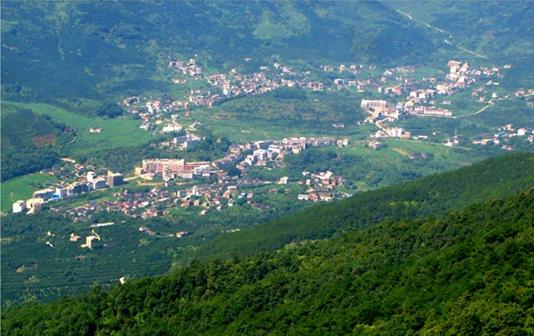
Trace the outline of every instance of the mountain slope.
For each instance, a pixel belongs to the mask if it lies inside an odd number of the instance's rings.
[[[534,153],[516,153],[493,158],[453,171],[430,176],[407,183],[358,194],[349,199],[333,203],[316,206],[300,211],[280,220],[246,229],[239,232],[224,235],[195,249],[193,256],[197,258],[224,257],[235,255],[243,255],[276,249],[290,243],[310,239],[322,239],[351,229],[364,227],[388,219],[419,218],[430,215],[438,216],[450,210],[459,209],[475,203],[501,197],[505,195],[527,189],[534,186]]]
[[[434,49],[431,40],[403,16],[387,6],[375,1],[341,2],[282,1],[278,2],[156,1],[114,1],[68,2],[3,1],[2,6],[2,82],[5,94],[17,97],[24,96],[43,99],[87,97],[98,98],[108,95],[138,93],[142,89],[163,89],[170,83],[158,74],[158,65],[167,64],[170,57],[178,56],[188,58],[197,53],[213,67],[242,65],[248,56],[256,66],[270,60],[272,56],[309,61],[358,61],[382,64],[413,63],[427,60]]]
[[[493,159],[443,175],[436,175],[410,183],[356,195],[352,199],[337,203],[309,207],[302,211],[284,218],[266,223],[259,218],[253,221],[249,217],[257,215],[235,211],[232,218],[221,217],[220,221],[191,219],[191,223],[187,222],[172,223],[164,219],[140,221],[115,214],[101,213],[86,221],[74,223],[60,213],[45,212],[37,216],[9,215],[2,220],[2,302],[4,306],[30,299],[41,301],[84,292],[96,283],[105,286],[116,283],[117,279],[123,276],[134,278],[149,274],[165,274],[175,263],[184,266],[196,259],[227,258],[234,256],[244,256],[277,249],[303,240],[330,238],[352,229],[373,225],[387,219],[418,218],[431,215],[438,217],[450,210],[459,209],[474,203],[502,197],[510,193],[526,190],[534,185],[534,154],[515,154]],[[97,230],[108,247],[91,251],[81,251],[79,245],[70,241],[69,236],[73,232],[81,236],[90,235],[89,225],[100,222],[118,222],[122,224]],[[155,238],[145,245],[146,234],[137,229],[144,224],[156,231],[186,230],[194,234],[179,241]],[[235,233],[221,233],[219,223],[228,223],[233,220],[237,226],[243,227],[248,223],[259,223]],[[46,241],[53,243],[54,249],[47,246]],[[208,225],[212,231],[199,229]],[[227,212],[222,212],[216,216],[227,216]],[[48,232],[53,233],[53,237],[48,237]]]
[[[388,222],[363,230],[357,230],[334,240],[301,244],[273,253],[244,259],[193,265],[168,276],[131,282],[107,292],[95,290],[84,296],[45,305],[28,305],[6,310],[2,316],[3,331],[11,335],[151,335],[201,334],[224,335],[256,334],[269,335],[334,335],[347,334],[370,335],[427,335],[450,334],[473,335],[528,335],[533,331],[534,274],[534,189],[513,197],[474,206],[440,219]]]
[[[531,1],[525,0],[514,1],[513,6],[506,2],[496,0],[484,1],[461,1],[447,0],[418,2],[415,6],[413,1],[398,1],[382,0],[392,7],[397,9],[422,27],[427,27],[429,31],[441,31],[439,35],[442,41],[446,39],[453,44],[467,51],[474,59],[489,60],[503,64],[508,63],[513,64],[512,70],[502,84],[512,87],[533,86],[534,70],[534,27],[531,22],[534,15],[534,5]],[[428,28],[427,24],[435,28]]]
[[[519,86],[531,84],[534,32],[530,23],[534,8],[531,1],[516,1],[512,7],[501,1],[430,1],[416,4],[412,1],[342,1],[338,2],[300,1],[255,2],[231,1],[106,1],[74,2],[64,1],[44,2],[7,0],[2,2],[2,93],[11,99],[33,99],[78,103],[80,98],[100,99],[144,92],[168,92],[171,84],[161,70],[171,57],[189,58],[196,54],[211,68],[227,68],[246,65],[257,66],[276,59],[310,62],[341,62],[372,63],[385,66],[429,63],[440,64],[448,57],[471,57],[487,62],[512,63],[513,82],[505,78],[503,84]]]

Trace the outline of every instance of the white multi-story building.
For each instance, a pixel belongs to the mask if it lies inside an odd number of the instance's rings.
[[[21,200],[17,200],[19,201],[14,202],[12,206],[12,212],[15,213],[20,213],[25,211],[26,209],[26,205],[25,201]]]

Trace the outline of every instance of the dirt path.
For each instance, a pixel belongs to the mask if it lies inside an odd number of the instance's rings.
[[[446,44],[459,49],[467,53],[471,54],[480,58],[487,58],[487,56],[483,55],[472,50],[470,50],[456,43],[451,41],[454,40],[454,36],[449,32],[443,29],[434,26],[430,24],[416,19],[411,15],[405,12],[395,9],[398,13],[406,17],[410,20],[416,23],[421,24],[432,30],[436,31],[443,34],[445,34],[448,36],[442,41]]]

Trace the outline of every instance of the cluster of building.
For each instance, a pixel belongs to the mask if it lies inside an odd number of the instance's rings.
[[[202,75],[203,74],[202,67],[197,64],[195,59],[191,57],[187,62],[180,60],[170,61],[168,64],[169,67],[178,71],[185,75],[192,77],[198,77]]]
[[[266,166],[270,161],[281,163],[289,153],[297,154],[308,148],[315,147],[332,146],[344,147],[348,145],[348,139],[338,139],[334,137],[292,137],[290,138],[285,138],[281,141],[275,141],[271,140],[267,141],[261,141],[243,145],[239,150],[252,150],[252,153],[245,156],[236,166],[239,170],[243,171],[252,166]],[[233,148],[234,152],[238,152],[236,148]]]
[[[160,214],[159,206],[167,206],[167,202],[173,194],[167,190],[153,189],[147,192],[138,191],[133,192],[126,189],[114,194],[112,199],[98,202],[89,202],[76,207],[58,208],[52,208],[52,211],[59,211],[72,218],[76,221],[84,221],[89,219],[93,213],[101,211],[122,213],[133,218],[146,218],[150,211],[158,211]]]
[[[373,138],[390,137],[409,138],[411,133],[401,128],[393,127],[384,127],[382,122],[394,122],[401,118],[412,116],[453,118],[453,112],[437,105],[438,96],[447,96],[476,83],[487,80],[486,85],[500,85],[495,79],[504,77],[500,67],[489,67],[470,68],[469,63],[452,60],[448,62],[449,71],[443,79],[439,80],[433,77],[424,79],[420,81],[404,77],[399,73],[406,73],[414,70],[410,68],[402,69],[393,68],[385,70],[380,80],[382,82],[396,82],[391,86],[378,86],[378,92],[395,96],[407,95],[404,100],[395,99],[396,103],[391,103],[383,99],[362,99],[360,107],[367,115],[365,122],[374,124],[380,129],[374,134]],[[473,96],[480,97],[480,101],[484,101],[487,88],[479,87],[472,90]],[[459,140],[450,138],[447,142],[447,146],[454,146]],[[442,105],[451,105],[450,100],[444,99]],[[380,148],[378,144],[373,142],[369,147]],[[491,99],[495,99],[498,95],[494,92]],[[509,69],[511,65],[505,65],[502,69]],[[519,94],[527,94],[526,90]]]
[[[12,208],[13,213],[19,213],[34,214],[40,211],[43,207],[45,203],[59,200],[76,196],[96,190],[115,187],[124,184],[124,179],[122,174],[109,171],[106,176],[98,176],[93,172],[88,172],[84,181],[77,181],[66,185],[60,184],[56,186],[40,190],[33,192],[32,198],[25,200],[19,200],[13,203]]]
[[[397,138],[408,139],[411,137],[411,133],[403,128],[399,127],[382,127],[381,129],[375,132],[374,137],[375,138],[388,138],[386,137]]]
[[[63,206],[53,207],[53,211],[59,211],[78,220],[88,219],[92,213],[99,211],[110,211],[121,212],[133,217],[147,218],[161,215],[166,208],[171,206],[190,207],[200,207],[207,211],[212,208],[219,209],[223,206],[232,206],[240,200],[260,209],[263,205],[253,202],[253,192],[238,192],[238,187],[261,185],[275,182],[259,180],[247,180],[247,168],[254,166],[266,166],[270,162],[274,167],[282,165],[288,154],[297,154],[310,147],[333,146],[343,147],[348,145],[348,139],[338,139],[334,137],[293,137],[280,140],[265,140],[231,145],[226,155],[212,162],[187,162],[183,159],[144,159],[140,167],[135,168],[135,174],[147,180],[162,178],[167,186],[174,185],[173,179],[197,180],[207,184],[195,185],[187,189],[174,192],[163,189],[155,189],[147,193],[122,191],[113,195],[113,200],[90,201],[82,206],[72,208]],[[115,187],[124,183],[123,175],[109,171],[105,176],[98,176],[93,172],[80,171],[75,175],[82,179],[67,185],[63,184],[34,192],[32,198],[26,201],[21,200],[13,203],[13,212],[18,213],[26,212],[30,214],[38,212],[48,202],[76,196],[96,190]],[[327,174],[314,176],[306,183],[319,190],[310,189],[310,201],[327,200],[340,196],[330,189],[330,198],[326,196],[322,189],[342,184],[342,178]],[[187,141],[198,141],[199,139],[189,135],[174,138],[171,142],[177,144]],[[227,171],[233,167],[241,170],[241,176],[230,176]]]
[[[205,215],[210,209],[219,211],[226,207],[232,207],[239,201],[258,207],[262,207],[253,201],[254,192],[237,191],[243,186],[262,185],[261,181],[249,181],[245,183],[233,180],[220,184],[201,184],[174,191],[164,188],[156,187],[148,191],[133,191],[125,190],[115,194],[113,199],[100,202],[90,202],[77,207],[65,209],[53,209],[64,213],[78,221],[90,219],[92,214],[102,211],[111,212],[118,212],[130,217],[146,219],[153,218],[168,214],[170,208],[199,208],[199,215]],[[179,238],[187,234],[182,232]]]
[[[85,242],[79,246],[82,248],[86,248],[92,250],[94,249],[102,246],[101,241],[102,241],[101,236],[92,229],[91,234],[85,237],[84,241]],[[73,231],[68,239],[72,242],[78,242],[82,237],[78,235],[74,232]]]
[[[505,150],[513,150],[513,146],[511,145],[510,140],[517,138],[523,138],[525,142],[530,144],[534,143],[534,129],[524,127],[516,128],[511,124],[507,124],[499,128],[497,133],[496,133],[491,137],[484,138],[473,140],[471,144],[478,145],[492,145],[499,146]]]
[[[325,73],[336,72],[344,76],[353,76],[350,78],[336,78],[330,84],[319,80],[310,79],[311,71],[298,72],[287,66],[277,63],[273,63],[272,66],[261,66],[260,71],[249,74],[240,74],[234,68],[227,74],[214,74],[207,77],[209,84],[217,88],[220,93],[212,93],[210,98],[205,95],[195,101],[213,104],[218,99],[231,96],[263,94],[274,90],[281,87],[304,89],[314,91],[321,91],[325,90],[354,88],[361,92],[371,84],[367,72],[377,70],[375,65],[355,64],[323,65],[318,69]],[[202,95],[197,90],[196,95]]]
[[[364,74],[361,80],[357,77],[367,71],[372,71],[377,68],[373,65],[347,65],[341,64],[335,67],[329,65],[321,66],[320,70],[324,72],[331,72],[337,69],[340,74],[352,74],[357,78],[348,80],[341,78],[335,79],[330,86],[324,82],[309,79],[310,71],[298,72],[288,66],[277,63],[267,66],[260,66],[260,71],[244,74],[238,72],[235,68],[226,73],[217,73],[209,75],[203,74],[202,69],[194,58],[187,61],[177,60],[169,62],[169,67],[185,76],[197,79],[204,78],[213,89],[191,89],[186,100],[164,103],[160,100],[148,102],[146,108],[150,114],[160,111],[168,111],[183,108],[188,110],[190,105],[203,106],[212,106],[217,102],[227,97],[264,94],[281,87],[308,89],[314,91],[321,91],[327,89],[340,89],[352,87],[362,91],[369,83]],[[186,83],[186,79],[173,79],[174,83],[181,84]],[[124,100],[123,105],[127,107],[128,100]]]
[[[308,188],[306,192],[298,194],[297,199],[303,201],[310,201],[314,202],[325,201],[330,201],[339,198],[350,197],[350,194],[338,192],[335,188],[342,186],[346,182],[343,177],[334,175],[334,173],[330,171],[313,173],[305,172],[302,173],[306,177],[305,184]]]
[[[281,141],[269,140],[257,141],[249,143],[232,145],[225,156],[212,162],[187,162],[182,159],[147,159],[142,161],[142,166],[135,169],[135,174],[145,179],[161,178],[169,182],[174,179],[202,179],[213,178],[209,184],[197,184],[182,190],[171,192],[167,190],[156,188],[147,193],[130,193],[126,191],[117,195],[115,200],[83,205],[77,208],[69,210],[74,217],[80,219],[86,219],[91,213],[103,210],[121,212],[129,216],[147,218],[160,216],[165,213],[165,209],[172,206],[178,206],[183,208],[194,207],[201,207],[200,215],[204,214],[210,209],[220,210],[225,206],[231,207],[240,200],[260,209],[262,205],[254,202],[252,192],[238,192],[238,188],[246,186],[261,185],[272,182],[257,180],[247,180],[245,176],[237,177],[230,177],[225,170],[235,165],[244,175],[250,166],[265,166],[269,162],[281,163],[289,153],[299,153],[307,148],[331,145],[340,146],[348,145],[348,139],[338,139],[331,137],[300,137],[298,138],[285,138]],[[329,172],[318,174],[312,174],[305,183],[310,187],[308,200],[315,201],[321,200],[325,201],[340,197],[332,188],[343,184],[343,178],[334,176]],[[286,185],[287,178],[278,182]]]
[[[258,202],[251,188],[275,183],[254,179],[252,180],[232,178],[226,177],[216,183],[205,183],[188,186],[183,189],[173,190],[166,188],[156,187],[147,191],[130,191],[126,189],[114,194],[113,199],[97,202],[90,202],[74,208],[61,209],[53,208],[54,211],[60,211],[73,218],[77,221],[90,219],[92,214],[102,211],[111,212],[118,212],[131,217],[147,219],[167,215],[172,208],[190,209],[194,211],[198,211],[198,215],[204,215],[211,210],[220,211],[226,208],[238,205],[245,204],[255,208],[264,210],[267,206]],[[315,202],[331,200],[351,196],[348,194],[339,192],[335,189],[343,185],[345,181],[343,177],[334,175],[331,171],[313,173],[303,172],[304,180],[297,183],[307,187],[306,192],[298,195],[297,199]],[[282,177],[276,183],[280,185],[288,184],[288,177]],[[279,187],[267,189],[267,193],[279,193]]]
[[[163,147],[170,147],[171,149],[184,150],[191,148],[195,144],[201,141],[203,139],[202,138],[194,134],[187,132],[186,134],[174,137],[169,141],[165,141],[160,144]]]
[[[492,86],[499,86],[498,79],[503,77],[502,69],[510,69],[510,65],[499,67],[471,67],[468,63],[452,60],[448,62],[448,73],[441,79],[431,77],[418,80],[408,75],[416,70],[413,66],[401,66],[384,70],[381,75],[376,76],[376,65],[352,64],[323,65],[318,69],[325,73],[338,73],[340,78],[335,78],[331,84],[310,79],[310,71],[299,72],[279,63],[260,67],[260,71],[243,75],[234,68],[227,73],[204,74],[197,61],[193,58],[187,61],[177,60],[169,62],[169,67],[187,77],[205,80],[213,89],[199,88],[190,90],[189,95],[182,100],[175,100],[168,97],[156,98],[127,97],[122,104],[133,113],[139,114],[142,120],[141,127],[147,130],[157,128],[158,117],[165,113],[183,111],[188,115],[191,106],[212,106],[218,101],[227,97],[263,94],[281,87],[294,87],[316,91],[353,88],[360,92],[367,90],[375,90],[380,93],[396,97],[405,97],[404,101],[395,99],[396,103],[389,103],[385,100],[362,100],[361,107],[370,114],[365,121],[373,123],[382,120],[393,122],[404,116],[439,117],[450,118],[454,117],[452,111],[437,104],[439,96],[447,96],[479,82]],[[483,102],[487,93],[495,99],[496,92],[488,93],[486,88],[477,88],[472,91]],[[162,125],[162,132],[173,132],[179,130],[182,125],[172,122]],[[187,140],[175,146],[180,149],[186,148],[191,141]],[[450,105],[452,101],[445,99],[441,105]],[[520,91],[519,95],[529,93]]]
[[[174,132],[180,131],[183,127],[177,121],[178,115],[175,113],[181,112],[189,113],[190,105],[189,101],[183,100],[172,99],[169,97],[149,97],[131,96],[123,99],[122,106],[131,113],[139,117],[141,121],[140,128],[146,130],[152,130],[160,126],[163,133]],[[174,113],[171,116],[171,120],[167,120],[163,115],[168,113]]]
[[[405,100],[394,104],[389,104],[384,100],[362,100],[361,108],[370,113],[368,121],[373,122],[381,118],[395,120],[404,115],[439,117],[453,117],[453,113],[447,109],[437,106],[436,101],[438,96],[448,96],[460,90],[485,80],[485,85],[498,86],[499,82],[495,80],[504,77],[500,67],[487,67],[471,68],[468,63],[451,60],[448,64],[449,71],[445,77],[440,80],[434,77],[425,78],[421,81],[399,76],[397,68],[385,70],[379,82],[395,82],[390,86],[378,86],[377,91],[384,94],[399,97],[406,94]],[[477,96],[488,92],[484,87],[473,89],[473,95]],[[451,105],[451,100],[444,100],[443,105]],[[492,92],[492,98],[496,98],[498,93]],[[511,65],[505,65],[502,69],[509,69]],[[485,97],[480,96],[480,100],[484,101]],[[411,69],[405,69],[407,73]]]
[[[205,178],[216,177],[221,181],[227,173],[223,170],[234,166],[242,172],[245,172],[250,166],[265,166],[270,162],[281,163],[289,153],[297,154],[308,148],[335,145],[333,146],[344,147],[348,145],[348,138],[338,139],[334,137],[296,137],[292,138],[285,138],[281,141],[273,140],[265,140],[242,144],[231,145],[227,154],[221,158],[212,162],[187,162],[182,159],[147,159],[142,161],[142,166],[135,169],[135,174],[146,179],[152,179],[159,176],[165,180],[171,180],[177,178],[186,179]]]
[[[157,176],[162,178],[165,180],[169,180],[177,178],[186,179],[191,179],[199,177],[209,177],[214,175],[219,172],[213,166],[211,162],[187,162],[183,159],[148,159],[142,161],[142,166],[135,169],[135,174],[146,179],[152,179]]]

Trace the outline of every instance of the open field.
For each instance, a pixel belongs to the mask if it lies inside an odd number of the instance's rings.
[[[1,189],[1,212],[10,212],[11,210],[12,203],[18,200],[30,198],[33,192],[56,180],[56,177],[44,174],[36,173],[15,178],[5,182],[1,183],[0,187]]]
[[[359,191],[363,191],[410,180],[414,178],[457,168],[482,160],[484,156],[468,149],[446,147],[440,144],[414,140],[388,139],[382,141],[387,147],[376,150],[366,147],[366,141],[355,142],[344,148],[335,148],[336,152],[347,157],[353,156],[361,159],[361,163],[356,166],[344,168],[350,177],[352,172],[359,177],[353,181]],[[426,158],[421,157],[419,153],[424,153]]]
[[[63,109],[49,104],[35,103],[4,102],[1,108],[9,110],[10,106],[29,109],[36,113],[49,115],[55,121],[66,125],[77,130],[77,136],[72,145],[71,152],[65,154],[85,154],[97,150],[121,147],[133,146],[143,144],[148,142],[151,136],[149,133],[138,128],[139,122],[131,119],[123,118],[112,119],[96,118],[92,118],[72,112]],[[99,134],[88,133],[90,127],[102,128],[103,132]]]
[[[341,151],[357,155],[378,161],[383,160],[384,164],[388,164],[407,158],[410,154],[419,153],[431,153],[433,156],[433,160],[443,163],[449,163],[451,167],[465,165],[472,163],[483,158],[475,154],[473,150],[466,149],[450,148],[443,145],[434,143],[417,140],[391,139],[381,141],[388,146],[377,151],[367,147],[363,143],[347,147]]]
[[[368,132],[368,127],[357,127],[351,124],[345,124],[345,128],[334,129],[330,123],[317,123],[309,122],[289,123],[282,120],[274,122],[256,119],[257,120],[240,120],[216,118],[207,111],[199,111],[192,112],[194,119],[199,120],[207,130],[208,128],[215,136],[228,137],[232,143],[240,143],[268,139],[281,139],[286,137],[309,136],[325,136],[348,137],[352,139],[361,139],[367,136]]]

